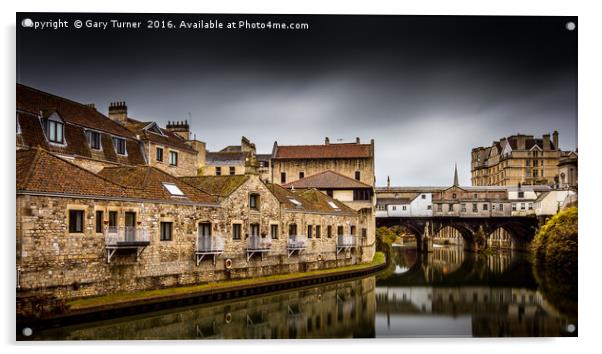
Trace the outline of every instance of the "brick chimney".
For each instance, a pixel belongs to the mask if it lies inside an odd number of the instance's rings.
[[[559,145],[559,141],[558,132],[555,130],[552,135],[553,143],[554,147],[556,150],[560,150]]]
[[[179,136],[186,141],[190,140],[190,131],[188,123],[186,119],[185,121],[177,121],[171,122],[173,121],[168,121],[168,123],[165,128],[169,131],[174,133]]]
[[[542,147],[544,151],[547,151],[551,149],[550,138],[550,134],[543,134],[543,145]]]
[[[109,111],[109,118],[114,121],[121,123],[125,122],[127,119],[127,106],[125,102],[124,101],[120,101],[118,102],[112,102],[110,103],[108,113]]]

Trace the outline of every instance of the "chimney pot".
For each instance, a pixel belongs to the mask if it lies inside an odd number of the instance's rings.
[[[330,143],[330,141],[328,137],[326,137],[325,140],[325,145],[329,145]]]
[[[358,137],[356,137],[356,143],[359,144],[360,144],[360,138]]]

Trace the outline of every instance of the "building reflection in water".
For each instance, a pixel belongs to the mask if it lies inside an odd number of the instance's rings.
[[[576,316],[560,314],[540,293],[532,277],[530,265],[525,254],[507,253],[486,256],[466,253],[460,247],[437,247],[429,255],[418,254],[412,249],[396,248],[392,257],[409,270],[402,274],[393,274],[377,283],[376,294],[377,303],[376,332],[377,337],[461,336],[554,336],[577,335],[569,332],[570,325],[576,325]]]
[[[68,340],[89,339],[101,340],[106,339],[259,339],[282,338],[336,338],[375,337],[374,322],[376,308],[375,293],[375,277],[368,277],[360,280],[328,285],[225,303],[177,309],[139,316],[48,330],[39,333],[35,339],[64,339]]]

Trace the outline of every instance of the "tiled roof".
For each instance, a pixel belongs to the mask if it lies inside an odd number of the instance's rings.
[[[127,129],[102,114],[92,107],[57,96],[20,84],[16,84],[16,109],[37,115],[41,111],[53,110],[57,112],[65,122],[97,130],[124,137],[135,138],[135,136]]]
[[[372,150],[372,145],[368,144],[362,144],[351,143],[347,144],[310,145],[283,146],[277,145],[274,154],[274,159],[311,159],[334,158],[369,158],[373,157]]]
[[[329,189],[355,189],[372,188],[371,186],[356,180],[333,171],[329,170],[294,181],[283,185],[286,188],[306,188]]]
[[[525,138],[525,148],[526,150],[530,150],[532,148],[536,145],[540,148],[543,149],[543,139],[539,138],[533,138],[533,136],[524,136]],[[514,135],[509,137],[508,136],[507,140],[513,150],[516,150],[518,147],[518,136]],[[556,149],[552,140],[550,140],[550,145],[551,149]]]
[[[125,166],[121,167],[106,167],[97,174],[108,179],[117,184],[127,188],[128,192],[132,197],[155,200],[168,200],[181,199],[185,198],[192,202],[205,203],[217,203],[216,199],[207,193],[198,189],[179,179],[171,175],[156,168],[148,166],[135,166],[131,167]],[[172,195],[165,187],[162,183],[169,183],[174,184],[184,193],[184,197],[176,196]]]
[[[377,200],[377,204],[409,204],[414,199],[406,198],[378,198]]]
[[[120,186],[91,172],[58,157],[42,149],[28,149],[26,150],[18,150],[16,154],[16,187],[17,191],[21,191],[66,194],[88,196],[117,197],[127,197],[126,190]]]
[[[89,107],[57,96],[52,95],[18,84],[17,89],[17,103],[18,121],[20,128],[20,132],[18,140],[22,145],[33,148],[40,147],[51,152],[68,155],[72,155],[132,165],[142,164],[146,163],[140,144],[135,138],[130,131]],[[64,128],[64,135],[65,145],[50,144],[47,140],[38,114],[41,110],[46,117],[55,111],[65,123]],[[86,127],[100,132],[102,149],[91,151],[85,133]],[[116,155],[112,140],[113,135],[124,137],[126,141],[126,156]],[[50,103],[55,105],[49,108]]]
[[[128,117],[124,125],[129,130],[133,133],[139,136],[140,139],[144,141],[148,140],[149,141],[156,144],[169,146],[180,150],[195,153],[197,152],[176,134],[166,129],[162,129],[157,125],[163,134],[162,135],[143,129],[155,122],[142,122]]]
[[[284,207],[285,209],[321,213],[332,213],[350,215],[357,215],[357,212],[339,201],[331,198],[316,189],[312,189],[300,190],[293,192],[278,185],[274,184],[267,184],[268,188]],[[329,205],[329,201],[335,204],[339,208],[335,209]],[[301,204],[297,205],[290,200],[293,199]]]
[[[179,179],[209,194],[221,197],[227,197],[237,189],[245,182],[248,180],[248,176],[242,175],[237,175],[233,176],[203,176],[181,177]]]

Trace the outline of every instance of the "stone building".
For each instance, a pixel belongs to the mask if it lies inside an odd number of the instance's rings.
[[[578,189],[578,157],[577,152],[564,152],[560,158],[558,164],[559,173],[558,178],[558,188],[565,189]]]
[[[111,166],[123,164],[132,165],[145,164],[147,160],[142,145],[133,132],[98,112],[93,105],[85,105],[23,85],[16,84],[16,133],[17,149],[41,147],[71,161],[76,164],[92,171],[96,172],[106,166]]]
[[[204,164],[199,171],[199,175],[206,176],[225,176],[244,175],[251,172],[256,172],[260,166],[257,158],[255,145],[247,138],[243,136],[240,145],[230,145],[217,152],[206,152]],[[260,172],[265,174],[265,170]]]
[[[471,178],[473,186],[515,186],[519,184],[526,185],[535,185],[542,184],[553,185],[557,184],[559,173],[559,159],[566,153],[560,150],[558,132],[554,131],[551,139],[549,134],[545,134],[540,138],[535,138],[531,135],[519,134],[500,139],[488,147],[478,147],[471,150]]]
[[[215,181],[216,177],[199,177],[177,178],[155,167],[147,166],[111,166],[94,173],[42,149],[20,149],[17,153],[17,263],[20,293],[49,293],[59,298],[66,298],[104,294],[121,291],[134,291],[220,280],[341,266],[372,259],[373,248],[358,244],[352,233],[366,228],[355,211],[315,190],[293,193],[278,186],[266,185],[256,175],[223,177],[223,182]]]
[[[358,137],[354,143],[331,143],[327,137],[323,145],[298,145],[290,146],[280,145],[275,141],[272,154],[272,161],[271,182],[282,185],[293,182],[299,179],[327,171],[332,171],[356,180],[373,187],[375,183],[374,154],[374,139],[368,144],[361,144]]]

